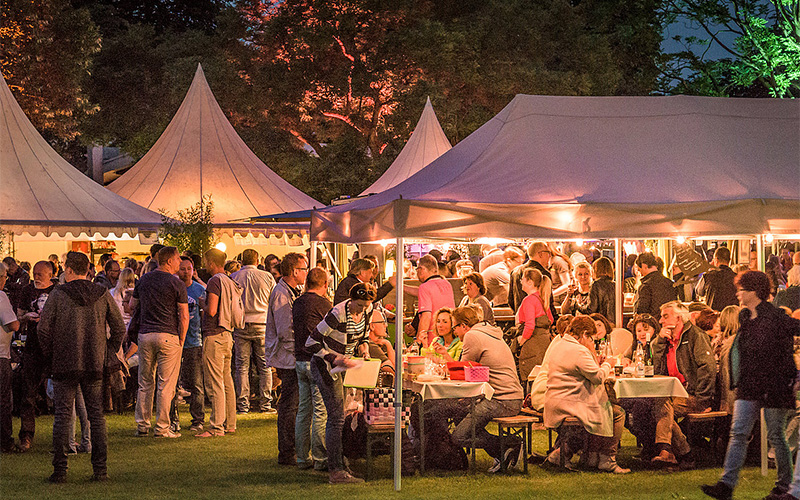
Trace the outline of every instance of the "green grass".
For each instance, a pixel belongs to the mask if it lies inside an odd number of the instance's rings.
[[[437,473],[402,479],[402,493],[393,493],[389,457],[378,457],[374,473],[384,478],[361,485],[333,486],[327,484],[327,475],[311,471],[301,471],[277,464],[276,421],[274,416],[255,414],[240,417],[237,434],[222,438],[199,440],[186,431],[180,439],[136,438],[133,414],[117,415],[107,416],[109,431],[109,482],[101,484],[90,483],[91,466],[87,454],[70,457],[69,483],[62,485],[50,485],[45,480],[52,471],[49,451],[51,444],[52,416],[37,419],[37,433],[32,452],[19,455],[3,455],[0,459],[0,499],[87,499],[172,498],[184,500],[209,499],[253,499],[268,498],[321,500],[328,497],[338,498],[381,499],[394,496],[412,499],[516,499],[520,498],[565,499],[661,499],[704,498],[697,486],[716,481],[720,469],[708,469],[671,473],[641,469],[623,477],[598,473],[554,474],[531,465],[528,477],[516,472],[506,476],[493,476],[482,472],[472,475],[457,473]],[[775,476],[774,470],[765,478],[753,467],[744,470],[736,498],[761,498],[771,489]],[[632,455],[636,452],[627,433],[619,462],[635,468],[637,464]],[[534,449],[543,450],[546,446],[546,432],[536,430]],[[478,470],[485,471],[491,462],[486,455],[478,453]],[[357,473],[363,471],[364,461],[357,461],[351,465]]]

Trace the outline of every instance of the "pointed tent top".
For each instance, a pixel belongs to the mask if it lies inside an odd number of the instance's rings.
[[[193,206],[209,194],[214,204],[214,223],[222,223],[261,214],[270,214],[310,209],[324,206],[294,187],[270,169],[250,150],[231,125],[216,100],[205,78],[202,68],[199,63],[192,83],[182,104],[165,130],[150,151],[126,173],[108,186],[111,190],[126,198],[152,210],[166,210],[172,214]]]
[[[0,87],[0,224],[3,228],[16,234],[41,232],[48,236],[54,232],[63,236],[69,232],[76,236],[83,232],[93,236],[96,232],[106,236],[112,232],[120,236],[124,233],[135,235],[141,230],[156,231],[161,223],[160,215],[135,204],[113,193],[84,175],[65,160],[46,142],[26,116],[11,92],[4,78]]]
[[[422,114],[410,138],[395,160],[379,179],[361,193],[362,196],[375,193],[379,193],[393,187],[415,174],[451,148],[451,144],[444,133],[437,119],[429,97],[428,97]]]

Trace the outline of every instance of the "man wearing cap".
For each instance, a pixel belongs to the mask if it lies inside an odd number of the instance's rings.
[[[357,483],[364,480],[355,477],[345,468],[342,456],[342,430],[344,422],[344,404],[343,375],[342,371],[358,365],[352,358],[356,356],[368,356],[368,331],[372,310],[372,303],[377,295],[376,287],[368,283],[357,283],[349,290],[349,299],[334,306],[311,334],[306,343],[307,350],[313,354],[311,365],[312,375],[322,395],[328,415],[326,427],[326,445],[328,457],[329,483],[334,484]]]

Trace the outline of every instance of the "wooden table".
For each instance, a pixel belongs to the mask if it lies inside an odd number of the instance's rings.
[[[486,382],[469,382],[458,380],[444,380],[433,382],[419,382],[415,379],[408,377],[404,381],[404,387],[420,394],[422,398],[419,415],[420,449],[420,474],[425,474],[425,447],[426,443],[424,429],[425,401],[432,399],[457,399],[470,398],[470,413],[474,412],[476,399],[480,397],[491,399],[495,390]],[[475,469],[476,452],[475,447],[475,427],[473,418],[473,425],[471,431],[471,471]]]
[[[618,377],[614,384],[614,388],[617,398],[647,398],[670,397],[679,397],[688,398],[689,396],[684,387],[676,377],[664,376],[660,376],[638,378],[630,377]]]

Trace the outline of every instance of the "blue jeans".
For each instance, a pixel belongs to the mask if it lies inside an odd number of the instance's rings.
[[[247,323],[245,329],[234,331],[234,354],[235,372],[234,383],[237,400],[237,411],[246,412],[250,410],[250,367],[251,363],[255,365],[259,376],[259,386],[258,395],[260,410],[265,411],[271,408],[272,400],[271,396],[272,378],[271,368],[267,367],[265,355],[265,337],[266,325]]]
[[[297,361],[295,365],[298,381],[299,402],[295,426],[295,446],[298,464],[310,463],[313,458],[317,468],[321,468],[327,460],[327,454],[325,446],[325,430],[327,415],[324,402],[318,388],[314,382],[311,372],[310,362]]]
[[[724,464],[724,472],[720,481],[734,489],[738,481],[739,472],[745,461],[749,439],[754,425],[758,419],[761,407],[760,402],[737,399],[734,404],[734,411],[730,434],[730,438]],[[764,408],[768,439],[775,451],[775,458],[777,469],[776,487],[788,488],[791,481],[792,467],[792,460],[785,436],[785,427],[790,410],[782,408]]]
[[[333,472],[344,469],[342,451],[342,433],[344,422],[344,398],[343,377],[342,373],[331,374],[328,370],[325,361],[318,357],[313,357],[311,364],[311,371],[325,404],[328,416],[326,424],[326,445],[328,457],[328,471]]]

